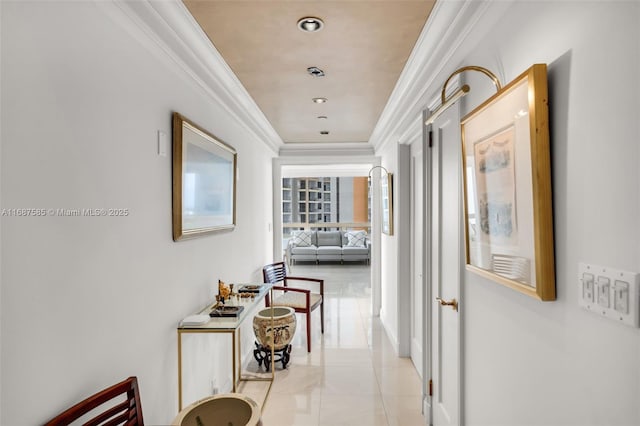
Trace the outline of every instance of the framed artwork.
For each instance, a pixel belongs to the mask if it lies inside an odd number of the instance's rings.
[[[381,196],[382,228],[382,232],[388,235],[393,235],[393,173],[385,173],[380,179]]]
[[[178,113],[173,113],[173,237],[174,241],[219,231],[233,229],[235,225],[236,215],[236,169],[237,155],[235,150],[206,131],[188,120]]]
[[[535,64],[464,118],[461,123],[464,183],[466,258],[467,269],[492,280],[543,301],[556,300],[555,279],[550,154],[548,116],[547,69],[545,64]]]

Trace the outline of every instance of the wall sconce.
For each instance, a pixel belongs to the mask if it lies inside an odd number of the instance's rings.
[[[382,166],[378,165],[371,168],[368,173],[368,178],[369,186],[371,186],[372,178],[372,174],[374,169],[379,168],[383,169],[385,174],[387,175],[389,174],[386,168]]]
[[[448,84],[453,77],[458,74],[465,71],[478,71],[489,77],[495,85],[497,91],[500,91],[502,87],[500,82],[496,75],[487,69],[479,66],[466,66],[456,70],[448,77],[443,86],[441,93],[441,104],[428,118],[425,123],[425,125],[431,125],[438,117],[458,100],[466,95],[470,89],[469,85],[465,84],[455,92],[447,99],[446,96],[446,89]]]
[[[382,232],[388,235],[393,235],[393,174],[388,172],[387,169],[379,165],[373,167],[369,170],[368,177],[369,186],[371,189],[372,177],[372,172],[377,168],[384,170],[385,175],[381,177],[380,182],[381,219],[381,228]]]

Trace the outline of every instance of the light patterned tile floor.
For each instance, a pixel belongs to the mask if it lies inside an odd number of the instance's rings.
[[[292,360],[285,371],[276,364],[276,377],[262,414],[263,426],[336,426],[340,425],[359,426],[424,426],[425,420],[421,413],[421,382],[410,359],[397,357],[378,319],[371,317],[371,291],[369,266],[360,264],[328,265],[297,264],[292,266],[289,275],[323,278],[325,282],[325,333],[321,335],[319,310],[314,311],[312,318],[312,352],[306,352],[305,317],[298,314],[298,327],[293,341]],[[240,390],[260,402],[266,392],[266,383],[246,382]]]

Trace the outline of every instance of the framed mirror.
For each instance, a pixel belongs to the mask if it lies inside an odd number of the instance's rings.
[[[173,239],[176,241],[218,231],[234,229],[236,222],[236,179],[237,155],[234,149],[178,113],[173,113]]]

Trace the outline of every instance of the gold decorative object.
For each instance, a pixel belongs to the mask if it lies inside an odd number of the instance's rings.
[[[229,299],[232,292],[231,286],[227,284],[220,280],[218,282],[218,291],[219,301],[223,303],[225,302],[225,300]]]
[[[491,79],[495,86],[498,92],[502,89],[502,85],[496,75],[487,69],[479,66],[466,66],[458,69],[451,74],[444,83],[441,93],[441,104],[437,109],[432,112],[426,121],[424,125],[430,125],[447,109],[459,99],[466,95],[470,90],[469,85],[465,84],[455,92],[447,99],[446,96],[446,88],[451,79],[456,75],[462,72],[469,71],[475,71],[483,73]]]

